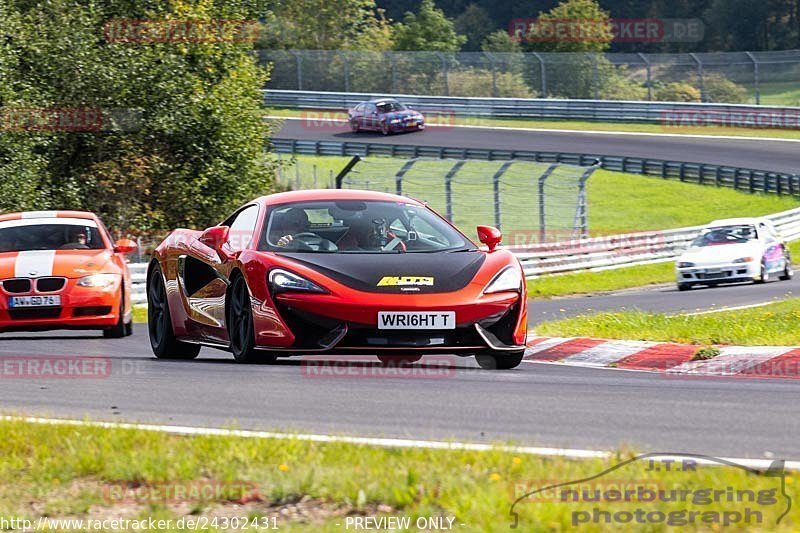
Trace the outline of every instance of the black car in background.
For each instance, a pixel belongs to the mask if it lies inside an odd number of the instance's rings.
[[[348,111],[349,124],[353,132],[357,132],[365,130],[374,131],[379,131],[384,135],[397,132],[424,130],[425,126],[424,116],[419,112],[410,108],[394,99],[376,99],[363,102]]]

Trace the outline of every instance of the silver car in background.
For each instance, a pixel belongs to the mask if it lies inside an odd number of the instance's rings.
[[[767,282],[774,278],[785,280],[791,279],[793,274],[790,253],[782,238],[770,220],[763,218],[734,218],[714,221],[704,228],[698,236],[676,262],[676,282],[679,290],[687,290],[696,285],[714,286],[718,284],[749,281],[759,283]]]

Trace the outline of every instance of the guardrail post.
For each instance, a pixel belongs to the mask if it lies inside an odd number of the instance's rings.
[[[501,220],[500,184],[500,178],[514,162],[514,159],[504,162],[500,168],[493,176],[493,188],[494,210],[494,221],[495,225],[499,230],[502,227]]]
[[[544,60],[540,54],[536,52],[532,52],[532,55],[539,61],[540,65],[541,89],[541,98],[546,98],[548,93],[547,86],[547,81],[546,68]]]
[[[403,166],[400,170],[395,176],[396,192],[397,195],[402,195],[402,183],[404,175],[410,170],[412,166],[416,163],[417,159],[409,159]]]
[[[453,221],[452,196],[452,180],[454,176],[461,168],[465,164],[466,160],[458,160],[445,176],[444,180],[445,182],[445,188],[446,218],[451,222]]]
[[[755,93],[756,105],[760,105],[760,81],[759,62],[751,52],[747,51],[746,50],[746,54],[753,64],[754,89]]]
[[[752,193],[754,192],[754,175],[752,170],[750,170],[748,174],[748,184],[749,192]],[[765,186],[766,184],[766,178],[765,180]]]
[[[646,65],[646,83],[648,91],[648,101],[653,101],[652,73],[652,66],[650,60],[642,53],[638,53],[638,55]]]
[[[538,179],[538,195],[539,217],[539,242],[545,242],[546,238],[545,188],[545,181],[559,165],[559,163],[553,163],[548,168]]]
[[[690,53],[689,56],[696,62],[697,66],[698,81],[700,86],[701,98],[701,102],[706,102],[706,93],[705,89],[704,80],[703,65],[701,61],[695,53]]]

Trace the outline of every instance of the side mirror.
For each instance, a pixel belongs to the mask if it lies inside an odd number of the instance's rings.
[[[133,241],[128,239],[119,239],[114,245],[114,250],[116,253],[127,254],[134,252],[138,248],[137,243]]]
[[[502,240],[502,234],[497,228],[490,226],[478,226],[477,229],[478,237],[480,242],[488,247],[489,251],[493,251]]]
[[[213,226],[203,231],[198,240],[203,244],[215,250],[221,259],[226,259],[229,255],[223,252],[222,247],[229,239],[229,232],[230,228],[227,226]]]

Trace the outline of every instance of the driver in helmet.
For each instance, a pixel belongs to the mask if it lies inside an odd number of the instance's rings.
[[[280,247],[289,247],[292,243],[296,235],[308,232],[309,226],[309,221],[305,210],[298,208],[291,208],[282,213],[276,213],[273,223],[272,234],[270,240]]]

